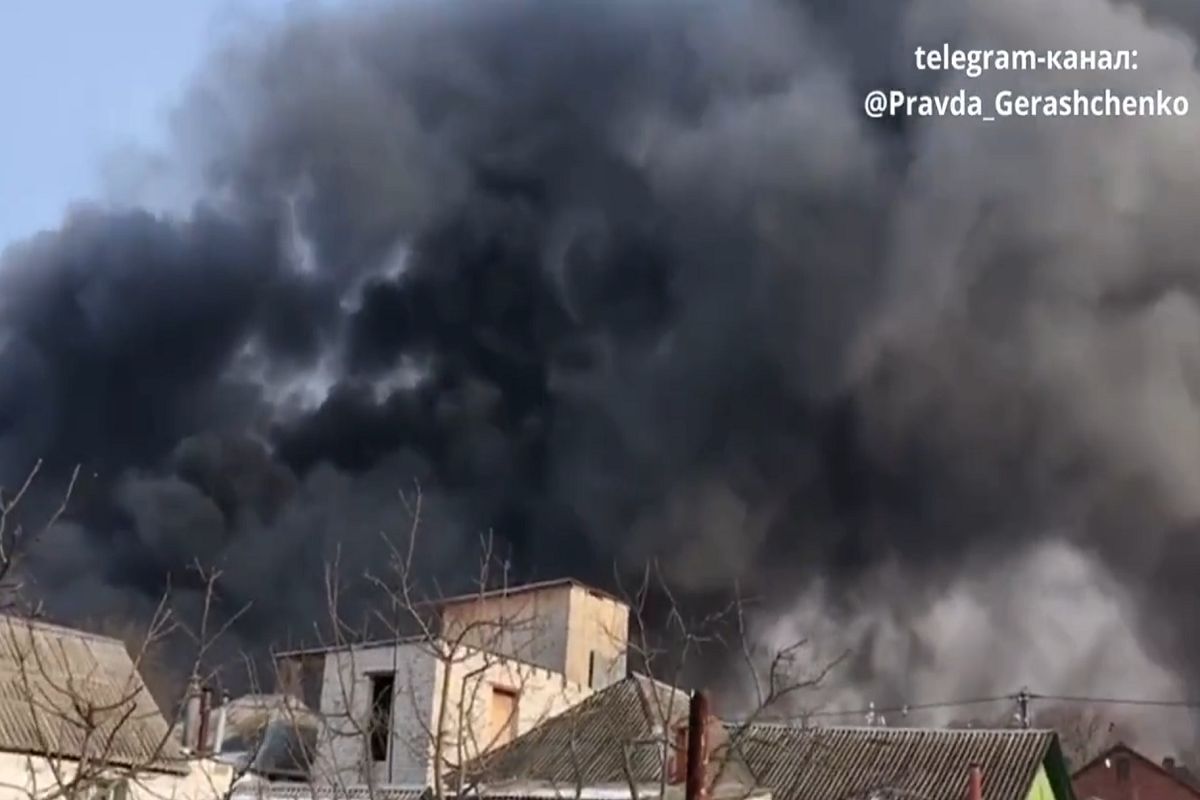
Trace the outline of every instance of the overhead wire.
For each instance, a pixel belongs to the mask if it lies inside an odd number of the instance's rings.
[[[1124,698],[1060,695],[1036,694],[1029,694],[1030,699],[1046,700],[1057,702],[1068,702],[1094,704],[1098,705],[1103,704],[1142,706],[1154,707],[1200,708],[1200,701],[1174,700],[1162,700],[1138,698]]]
[[[959,708],[1002,702],[1019,703],[1023,696],[1028,701],[1038,700],[1059,703],[1075,703],[1097,705],[1122,705],[1148,707],[1200,709],[1200,701],[1151,699],[1147,698],[1127,698],[1103,696],[1046,694],[1031,692],[1014,692],[1009,694],[887,706],[872,705],[864,708],[842,710],[818,709],[786,716],[784,720],[809,720],[873,715],[878,716],[899,714],[906,715],[913,712]]]

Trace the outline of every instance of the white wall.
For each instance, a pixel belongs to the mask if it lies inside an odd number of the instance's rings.
[[[571,587],[565,667],[564,672],[572,680],[586,685],[589,681],[589,663],[595,658],[592,688],[599,690],[626,677],[626,659],[628,647],[629,607],[618,599],[583,586],[575,585]]]
[[[441,610],[442,638],[455,643],[487,650],[562,673],[566,671],[569,624],[569,611],[573,584],[565,583],[533,591],[514,591],[510,594],[466,599],[445,605]]]
[[[131,777],[128,784],[130,800],[217,800],[229,790],[233,776],[233,768],[216,762],[206,760],[189,762],[187,775],[140,772]],[[43,758],[11,753],[0,753],[0,797],[4,800],[25,800],[57,794],[63,784],[71,781],[75,775],[75,762],[61,760],[52,761]]]
[[[325,661],[320,711],[327,724],[319,743],[315,768],[317,781],[343,787],[371,783],[375,785],[422,785],[429,770],[429,725],[433,714],[436,661],[428,650],[416,644],[357,647],[329,654]],[[392,711],[392,734],[388,763],[370,763],[366,734],[371,702],[371,675],[394,674],[395,694]]]

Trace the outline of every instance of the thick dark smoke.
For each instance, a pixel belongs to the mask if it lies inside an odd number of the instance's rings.
[[[427,3],[415,0],[299,16],[277,29],[254,30],[216,55],[177,114],[178,152],[136,189],[175,210],[139,211],[127,184],[123,204],[74,212],[60,228],[9,249],[0,268],[0,477],[10,484],[41,457],[56,477],[82,461],[87,474],[72,518],[32,562],[41,589],[61,614],[136,613],[197,559],[224,567],[223,604],[254,603],[238,630],[254,642],[300,635],[320,611],[322,565],[339,551],[345,570],[360,573],[386,555],[378,534],[405,516],[397,492],[420,482],[428,502],[426,572],[452,583],[470,572],[476,533],[494,530],[517,577],[610,577],[656,557],[682,592],[704,598],[741,580],[797,625],[815,609],[863,644],[854,679],[890,697],[933,689],[922,676],[954,669],[972,689],[1070,679],[1094,689],[1097,678],[1072,669],[1087,649],[1015,665],[935,644],[947,594],[983,580],[981,621],[1020,650],[1054,646],[1026,614],[1108,615],[1097,633],[1194,691],[1200,659],[1192,617],[1200,557],[1200,318],[1194,211],[1200,204],[1196,118],[869,122],[860,107],[870,88],[1170,91],[1199,99],[1194,16],[1183,0],[1119,6],[1107,0],[669,1]],[[1139,70],[1121,73],[999,73],[976,78],[914,71],[911,49],[948,41],[962,46],[1138,49]],[[1119,609],[1016,602],[1052,590],[1058,571],[1024,567],[1049,549],[1093,578],[1123,587]]]

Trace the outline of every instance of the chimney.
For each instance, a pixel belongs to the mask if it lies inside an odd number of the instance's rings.
[[[709,709],[707,695],[702,691],[696,691],[691,698],[687,738],[687,750],[685,800],[707,800],[707,789],[706,785],[708,746],[707,740]]]
[[[1176,760],[1172,757],[1165,757],[1162,762],[1163,768],[1169,772],[1174,772],[1176,765]]]
[[[972,763],[969,767],[968,796],[967,800],[982,800],[982,767],[977,763]]]
[[[688,725],[684,723],[671,728],[672,741],[670,747],[668,781],[669,785],[682,785],[686,779],[686,771],[688,744]]]
[[[200,694],[198,690],[198,679],[194,675],[189,682],[184,702],[182,734],[182,746],[187,751],[194,751],[197,747],[197,727],[200,717]]]
[[[197,755],[206,755],[209,749],[208,742],[209,724],[211,712],[211,702],[212,690],[205,685],[200,694],[198,727],[195,751]]]
[[[222,703],[218,711],[216,726],[212,749],[212,754],[218,756],[221,752],[226,731],[228,707],[230,702],[230,696],[227,691],[222,694]]]

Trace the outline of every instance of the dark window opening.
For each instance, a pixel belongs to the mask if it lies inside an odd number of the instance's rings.
[[[129,794],[127,782],[114,780],[112,781],[102,781],[97,783],[91,794],[92,800],[127,800]]]
[[[595,677],[596,655],[595,651],[589,651],[588,677],[587,682],[589,687],[594,688],[595,686]]]
[[[371,760],[377,762],[386,761],[388,756],[388,747],[390,738],[391,718],[395,680],[392,674],[371,676],[371,714],[369,730],[369,743]]]

